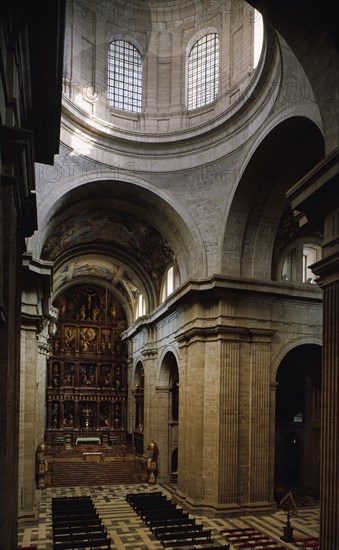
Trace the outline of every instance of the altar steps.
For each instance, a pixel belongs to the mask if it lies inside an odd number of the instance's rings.
[[[48,463],[47,487],[53,487],[87,486],[127,484],[141,483],[145,482],[147,478],[147,474],[145,466],[140,460],[131,458],[121,457],[121,459],[93,461],[82,460],[71,458],[69,459],[53,460]]]

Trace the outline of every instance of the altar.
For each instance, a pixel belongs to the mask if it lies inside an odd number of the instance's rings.
[[[94,436],[90,437],[80,436],[76,438],[76,445],[86,444],[91,445],[101,445],[101,441],[99,437]]]

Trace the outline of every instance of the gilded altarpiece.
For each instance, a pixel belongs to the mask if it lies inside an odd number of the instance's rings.
[[[47,404],[47,420],[46,443],[71,447],[75,444],[78,437],[99,437],[102,445],[124,443],[126,439],[127,360],[125,345],[121,342],[121,334],[127,327],[125,315],[120,305],[104,288],[85,285],[70,288],[59,296],[54,303],[59,311],[59,318],[48,365]]]

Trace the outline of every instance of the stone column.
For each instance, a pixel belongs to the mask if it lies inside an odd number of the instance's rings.
[[[323,320],[323,354],[322,377],[321,414],[321,444],[320,467],[320,515],[321,521],[320,540],[321,548],[328,550],[335,550],[339,548],[339,462],[338,458],[339,454],[339,253],[336,258],[326,259],[317,263],[314,272],[321,277],[319,284],[324,289]]]

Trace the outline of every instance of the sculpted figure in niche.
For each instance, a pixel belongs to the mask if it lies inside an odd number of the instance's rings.
[[[71,366],[65,367],[65,371],[64,382],[63,380],[64,385],[70,385],[68,386],[74,385],[75,381],[75,378],[74,367],[72,364]]]
[[[95,305],[93,309],[92,316],[93,321],[97,321],[98,319],[98,317],[100,312],[99,308]]]
[[[118,403],[114,405],[114,426],[116,429],[120,428],[121,422],[121,416],[120,403],[119,405]]]
[[[95,384],[95,367],[93,366],[85,367],[87,366],[81,366],[80,369],[80,381],[81,385],[90,386],[94,386]]]
[[[93,406],[86,404],[82,409],[81,413],[82,421],[82,425],[86,427],[87,428],[88,427],[92,424],[93,410]]]
[[[111,377],[110,368],[108,367],[104,368],[103,367],[101,378],[101,386],[104,387],[110,387],[111,381]]]
[[[58,428],[59,424],[59,407],[58,403],[54,403],[53,405],[52,412],[52,427],[54,428]]]
[[[117,365],[115,372],[115,387],[118,391],[120,389],[121,383],[121,379],[120,381],[121,375],[120,367],[118,366]]]
[[[57,355],[60,349],[60,342],[59,338],[57,338],[54,340],[53,351],[55,355]]]
[[[66,326],[64,330],[64,345],[65,349],[69,350],[69,349],[74,347],[74,343],[75,337],[74,328],[72,327]]]
[[[91,292],[90,289],[87,289],[83,291],[83,293],[87,298],[88,311],[90,311],[92,306],[92,299],[95,295],[96,297],[96,292]]]
[[[109,407],[108,405],[103,407],[100,413],[100,426],[105,427],[109,427],[110,424],[109,419]]]
[[[84,305],[83,304],[80,308],[80,320],[85,320],[86,318],[86,309]]]
[[[115,318],[117,314],[117,310],[115,305],[113,304],[111,307],[111,317],[114,319]]]
[[[63,300],[60,305],[60,312],[61,316],[65,316],[67,308],[67,305],[65,300]]]
[[[53,387],[55,387],[59,386],[59,375],[58,366],[56,365],[53,366],[53,370],[52,383]]]
[[[63,422],[64,426],[72,426],[73,424],[74,419],[73,416],[73,405],[71,404],[65,404],[64,413],[64,418]]]

